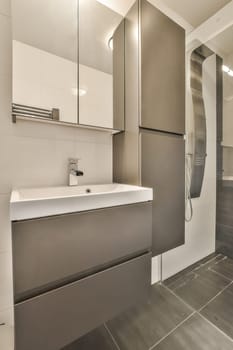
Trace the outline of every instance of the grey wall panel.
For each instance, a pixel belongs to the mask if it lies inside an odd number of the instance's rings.
[[[151,255],[147,254],[136,259],[66,286],[19,304],[15,305],[15,350],[57,350],[74,341],[79,337],[125,310],[125,308],[146,298],[149,291],[150,284],[151,264]]]
[[[151,202],[125,206],[48,218],[13,223],[13,256],[14,284],[15,300],[18,301],[71,280],[75,280],[79,276],[94,270],[96,271],[104,266],[112,264],[116,261],[121,261],[130,256],[135,256],[142,252],[149,251],[151,247],[152,215],[151,208]]]
[[[153,215],[153,228],[152,239],[153,241],[152,254],[157,255],[174,248],[184,243],[185,205],[185,145],[183,137],[153,132],[142,131],[141,135],[142,161],[142,185],[154,188]]]
[[[124,26],[125,24],[124,19],[117,28],[113,36],[113,44],[114,48],[113,53],[113,129],[124,130],[124,116],[125,110],[124,106],[125,92],[124,86],[125,80],[124,71],[125,73],[125,64],[124,60],[125,56],[124,49],[125,51],[125,42],[124,44],[125,33]]]
[[[141,126],[148,128],[183,134],[185,133],[185,30],[179,26],[148,2],[143,0],[141,2]]]

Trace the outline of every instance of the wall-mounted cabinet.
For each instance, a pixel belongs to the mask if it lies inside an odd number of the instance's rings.
[[[176,247],[184,243],[185,201],[185,144],[184,140],[185,124],[185,31],[146,0],[137,0],[125,18],[125,132],[114,136],[114,181],[152,187],[154,191],[153,210],[153,255],[157,255]]]
[[[33,118],[37,120],[53,122],[76,126],[100,128],[110,130],[120,131],[124,129],[124,18],[118,13],[96,0],[75,0],[68,3],[64,0],[59,1],[51,0],[47,1],[43,0],[12,0],[13,39],[12,43],[13,53],[13,117],[14,122],[19,118]]]
[[[140,4],[140,92],[141,96],[140,121],[140,126],[146,128],[179,134],[185,134],[185,30],[178,25],[153,6],[147,1],[142,0]]]

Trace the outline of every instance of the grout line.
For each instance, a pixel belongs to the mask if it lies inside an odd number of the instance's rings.
[[[229,287],[233,284],[233,281],[232,281],[227,285],[216,295],[211,299],[203,306],[199,309],[196,311],[199,313],[207,306],[213,301],[221,294]]]
[[[200,308],[196,310],[184,300],[180,297],[168,287],[163,285],[167,290],[168,290],[181,301],[192,310],[194,310],[199,313],[203,309],[216,298],[223,292],[231,285],[233,284],[233,281],[229,280],[231,282],[229,283],[219,292],[204,305]]]
[[[205,262],[206,263],[201,263],[201,260],[199,260],[200,264],[200,266],[204,266],[210,262],[211,262],[217,258],[217,257],[222,255],[225,256],[223,254],[219,253],[213,257]]]
[[[218,327],[204,316],[200,313],[198,311],[197,313],[200,317],[206,321],[217,330],[223,335],[227,338],[233,343],[233,339]]]
[[[180,301],[184,304],[192,311],[196,312],[198,310],[196,310],[184,300],[178,295],[168,287],[164,285],[162,286],[166,289],[172,294]]]
[[[196,310],[197,309],[195,309],[184,300],[168,287],[164,285],[162,286],[164,287],[169,291],[177,298],[192,310],[196,311],[198,314],[203,309],[216,298],[226,290],[229,286],[233,284],[233,281],[229,280],[231,282],[229,283],[219,292],[204,305],[200,308]]]
[[[222,277],[223,277],[228,280],[232,282],[232,278],[231,280],[230,278],[226,276],[221,273],[214,270],[212,270],[211,266],[208,270]]]
[[[193,271],[191,271],[188,273],[183,277],[182,276],[177,280],[182,280],[183,278],[183,282],[181,283],[176,287],[174,289],[170,288],[170,290],[172,290],[174,292],[180,288],[186,286],[189,282],[190,284],[190,280],[185,281],[184,278],[185,277],[191,277],[192,275],[192,281],[196,279],[201,275]],[[177,282],[176,280],[175,282]]]
[[[187,318],[180,323],[172,330],[151,347],[150,346],[149,350],[154,350],[158,344],[162,342],[164,340],[170,335],[183,324],[190,318],[195,314],[197,314],[203,318],[205,320],[226,337],[232,342],[233,342],[233,339],[226,334],[219,328],[199,312],[204,308],[211,302],[216,298],[223,292],[232,284],[233,284],[233,281],[232,281],[214,297],[209,301],[202,307],[198,310],[197,311],[187,303],[181,298],[178,296],[171,290],[166,286],[163,285],[165,289],[166,289],[170,292],[177,298],[193,311]]]
[[[225,337],[233,343],[233,339],[204,316],[200,313],[204,308],[214,300],[221,294],[229,287],[233,284],[233,281],[227,277],[211,269],[211,267],[207,269],[221,276],[231,282],[228,284],[218,293],[203,306],[200,309],[196,310],[190,305],[187,303],[180,297],[168,287],[162,283],[160,284],[178,299],[183,303],[190,309],[193,311],[187,318],[180,323],[172,330],[151,347],[150,346],[149,350],[154,350],[158,344],[159,344],[164,340],[183,324],[195,314],[197,314],[217,330]],[[209,260],[204,264],[199,266],[199,268],[203,267],[204,266],[210,262],[216,259],[216,257],[221,255],[223,254],[219,254],[213,258]],[[221,261],[215,263],[217,264],[226,259],[224,255],[222,260],[221,258]],[[189,272],[192,272],[197,269],[194,269]]]
[[[155,349],[157,345],[161,343],[163,341],[169,336],[183,324],[189,319],[197,312],[195,311],[192,312],[192,313],[181,322],[174,328],[168,333],[157,342],[151,347],[148,349],[151,350]]]
[[[199,309],[195,311],[199,312],[200,311],[212,301],[230,286],[233,282],[231,279],[211,269],[211,267],[209,267],[208,270],[215,273],[231,282],[227,285],[218,293],[203,306]],[[195,310],[193,307],[183,300],[183,299],[167,286],[162,283],[162,285],[182,302],[191,309],[194,310]],[[209,260],[204,264],[199,266],[198,269],[204,266],[215,259],[216,259],[217,256],[223,255],[224,254],[219,254]],[[225,257],[224,255],[222,260],[217,263],[219,263],[227,258],[226,255]],[[188,273],[195,273],[192,271],[196,271],[197,268],[195,268]]]
[[[188,316],[175,327],[168,333],[152,346],[148,349],[150,350],[154,350],[158,344],[159,344],[163,341],[188,320],[195,314],[197,314],[203,319],[211,325],[217,330],[224,336],[233,343],[233,339],[225,333],[219,328],[204,316],[200,313],[204,308],[214,300],[221,294],[230,286],[233,284],[233,281],[231,280],[227,277],[211,269],[211,266],[208,270],[221,276],[227,279],[227,280],[231,282],[228,284],[218,293],[203,306],[200,309],[196,310],[190,305],[186,302],[180,297],[172,290],[161,282],[159,284],[163,287],[189,308],[192,311],[190,315]],[[120,350],[120,348],[117,342],[108,327],[105,322],[104,326],[112,340],[118,350]],[[200,265],[200,267],[199,268],[204,266],[210,262],[216,259],[216,257],[221,255],[223,254],[219,254],[213,258],[209,260],[204,264]],[[195,270],[191,270],[191,272],[193,271]]]
[[[204,263],[205,264],[200,264],[198,268],[198,269],[202,268],[213,261],[217,259],[217,257],[222,256],[223,258],[219,261],[217,260],[216,264],[223,260],[225,257],[223,254],[220,253],[218,254],[209,260]]]
[[[184,273],[184,277],[185,276],[191,273],[195,273],[199,271],[198,270],[202,268],[206,265],[215,260],[216,260],[217,257],[222,256],[223,256],[224,259],[226,257],[223,254],[219,253],[217,255],[208,260],[204,263],[199,263],[201,264],[188,271]],[[168,279],[173,277],[183,272],[187,269],[190,267],[185,268],[185,269],[178,272],[174,275],[169,277],[164,280],[165,282]],[[201,260],[197,261],[197,262],[192,265],[194,265],[198,264]],[[221,260],[222,262],[222,259]]]
[[[120,350],[120,348],[117,342],[111,332],[105,322],[104,325],[104,326],[112,340],[118,350]]]

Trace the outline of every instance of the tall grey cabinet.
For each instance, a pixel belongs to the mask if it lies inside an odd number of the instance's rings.
[[[185,33],[183,29],[145,0],[137,0],[128,13],[125,19],[125,132],[114,135],[113,146],[114,181],[153,187],[154,191],[153,212],[153,256],[157,255],[174,248],[184,243],[185,201],[185,145],[184,141],[185,125]]]

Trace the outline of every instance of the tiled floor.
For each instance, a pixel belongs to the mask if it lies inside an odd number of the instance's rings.
[[[137,305],[106,324],[86,335],[63,350],[163,350],[233,350],[233,260],[219,254],[210,256],[160,284],[152,286],[150,300],[142,305]]]

